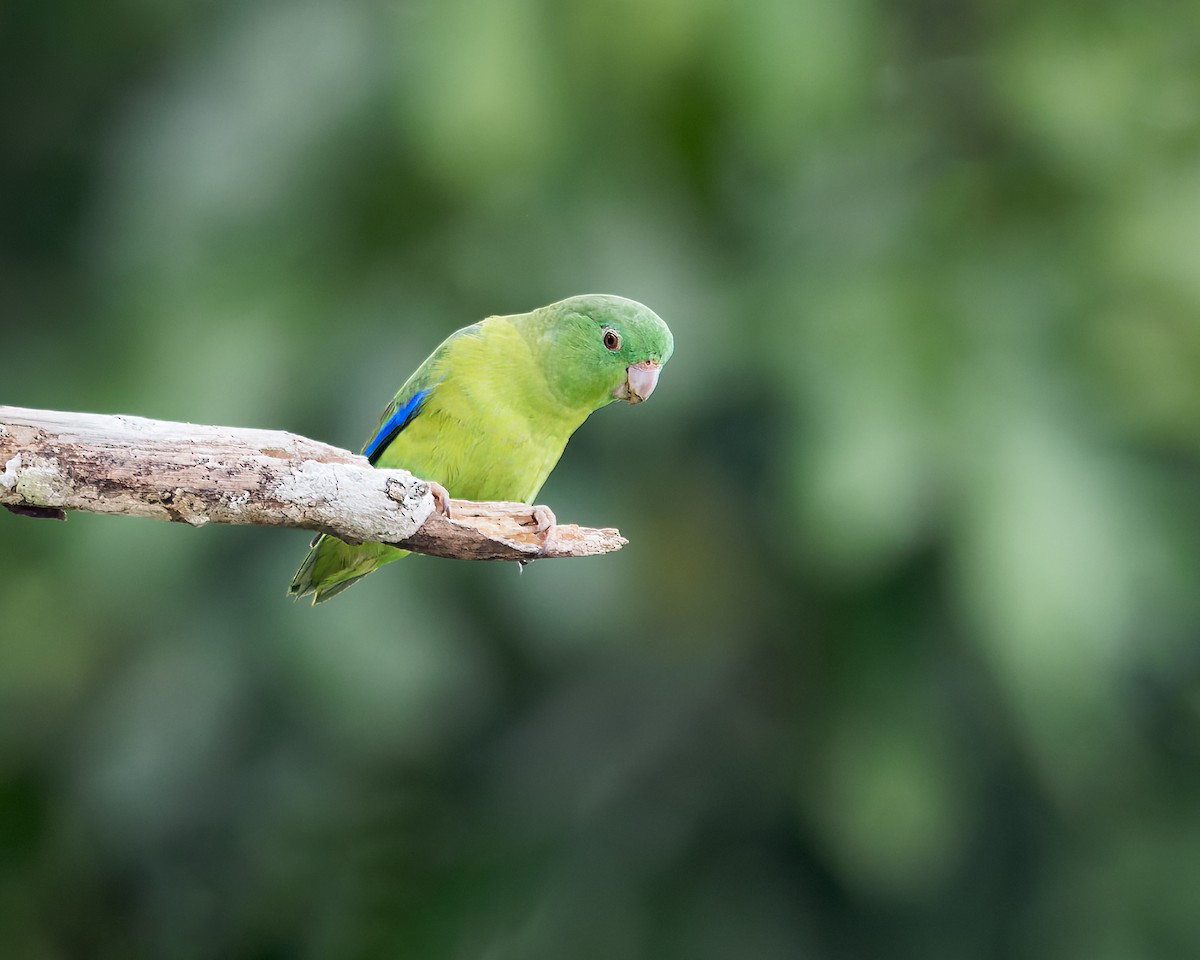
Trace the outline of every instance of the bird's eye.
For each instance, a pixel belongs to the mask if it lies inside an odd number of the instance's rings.
[[[609,350],[614,352],[620,349],[621,343],[621,338],[619,333],[613,328],[605,328],[603,334],[603,344]]]

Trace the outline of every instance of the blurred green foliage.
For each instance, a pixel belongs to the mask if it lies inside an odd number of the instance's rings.
[[[564,520],[621,526],[633,543],[616,557],[514,568],[411,558],[316,610],[284,599],[305,534],[75,516],[64,526],[0,515],[0,942],[19,958],[791,958],[1194,957],[1200,934],[1200,7],[1108,0],[1089,5],[781,0],[552,3],[548,0],[206,3],[19,1],[0,10],[0,287],[0,402],[288,429],[350,447],[362,443],[394,389],[445,334],[469,321],[595,290],[639,298],[669,320],[678,349],[651,404],[601,412],[576,436],[542,496]]]

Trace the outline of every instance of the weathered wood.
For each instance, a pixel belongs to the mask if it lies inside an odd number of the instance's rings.
[[[211,522],[296,527],[328,533],[350,542],[379,541],[421,553],[453,558],[527,560],[539,557],[587,556],[619,549],[626,542],[615,529],[594,530],[561,523],[547,536],[535,532],[528,504],[452,502],[452,520],[437,514],[429,484],[402,470],[376,470],[360,455],[288,432],[191,424],[132,417],[50,411],[0,406],[0,504],[22,515],[63,517],[71,510],[149,517],[201,526]]]
[[[451,500],[451,518],[432,513],[419,530],[402,545],[415,552],[458,559],[490,560],[495,559],[516,559],[525,561],[540,558],[591,556],[615,551],[629,542],[614,528],[590,528],[569,524],[557,524],[549,535],[536,533],[530,505],[512,502],[477,502],[462,500]]]

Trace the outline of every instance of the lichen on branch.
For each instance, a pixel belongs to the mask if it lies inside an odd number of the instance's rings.
[[[531,508],[525,504],[452,501],[450,518],[437,514],[429,484],[406,471],[375,469],[360,455],[284,431],[189,424],[136,417],[52,411],[0,406],[0,504],[21,515],[62,517],[75,510],[168,520],[201,526],[212,523],[297,527],[330,534],[351,542],[385,542],[415,552],[458,559],[527,560],[542,557],[586,556],[614,551],[627,543],[616,530],[558,524],[548,537],[535,531]]]

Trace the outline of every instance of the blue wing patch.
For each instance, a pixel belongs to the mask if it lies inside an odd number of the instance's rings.
[[[401,406],[397,407],[394,411],[380,427],[373,439],[369,442],[363,452],[373,466],[383,450],[417,415],[433,388],[426,388],[415,393]]]

